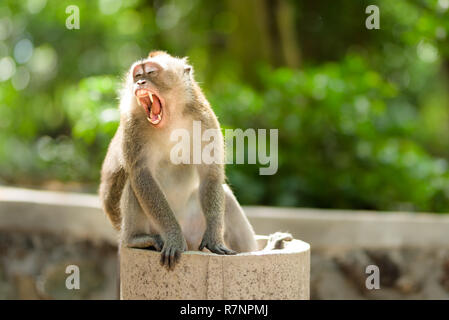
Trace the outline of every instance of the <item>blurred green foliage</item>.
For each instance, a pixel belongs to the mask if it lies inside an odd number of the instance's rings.
[[[274,176],[259,176],[257,165],[228,165],[227,174],[239,200],[245,204],[447,212],[449,208],[449,42],[449,0],[309,1],[268,0],[184,1],[103,0],[96,1],[3,0],[0,4],[0,176],[3,183],[43,186],[50,181],[77,181],[93,191],[98,183],[100,167],[108,144],[118,125],[117,93],[122,75],[133,61],[154,49],[162,49],[179,56],[188,56],[195,69],[195,74],[225,128],[279,128],[279,171]],[[380,30],[367,30],[365,7],[374,3],[380,7]],[[75,4],[80,8],[80,30],[69,30],[64,26],[67,18],[66,7]]]

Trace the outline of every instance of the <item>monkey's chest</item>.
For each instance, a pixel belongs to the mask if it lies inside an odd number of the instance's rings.
[[[178,218],[182,218],[188,202],[193,193],[198,187],[198,177],[196,169],[193,165],[180,164],[176,165],[164,160],[160,160],[158,166],[155,176],[170,206],[170,207]]]

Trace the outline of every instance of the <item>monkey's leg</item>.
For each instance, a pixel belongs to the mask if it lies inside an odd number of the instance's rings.
[[[254,231],[246,216],[232,191],[227,184],[222,184],[225,192],[225,208],[224,223],[225,227],[224,236],[226,244],[229,245],[232,250],[239,252],[249,252],[258,250],[257,244]]]
[[[199,190],[199,197],[201,208],[206,220],[206,229],[204,233],[203,238],[199,247],[200,252],[203,248],[207,248],[210,251],[217,254],[235,254],[236,252],[230,249],[225,245],[224,236],[225,197],[225,192],[221,183],[219,167],[215,167],[214,169],[209,169],[210,172],[199,176],[204,180],[200,183]]]
[[[129,181],[127,181],[124,188],[120,204],[123,215],[121,237],[121,241],[124,246],[135,248],[141,248],[154,247],[157,251],[161,251],[163,246],[163,240],[159,235],[152,232],[149,219],[147,217],[144,213],[130,185]]]

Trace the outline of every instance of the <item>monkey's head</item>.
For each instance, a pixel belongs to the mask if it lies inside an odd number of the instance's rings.
[[[192,67],[187,64],[186,58],[180,59],[160,51],[150,52],[148,58],[140,60],[133,64],[129,72],[128,81],[132,82],[132,94],[139,107],[144,110],[148,121],[155,127],[160,127],[167,121],[170,116],[180,112],[179,107],[183,102],[186,103],[186,97],[190,96],[189,90],[192,79]]]

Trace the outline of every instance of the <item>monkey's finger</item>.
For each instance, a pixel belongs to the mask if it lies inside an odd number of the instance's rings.
[[[175,252],[175,257],[174,255],[175,261],[177,264],[180,260],[181,256],[181,251],[177,250]]]
[[[226,247],[222,245],[220,245],[221,250],[225,252],[226,255],[233,255],[237,254],[237,252],[233,250],[229,249]]]
[[[175,254],[176,250],[177,249],[173,248],[170,251],[169,260],[169,264],[168,266],[169,270],[173,270],[176,264],[175,258]]]
[[[161,258],[160,262],[161,266],[162,266],[166,267],[168,264],[168,249],[165,248],[161,253]]]
[[[214,246],[212,246],[208,247],[210,246],[206,247],[212,252],[218,254],[223,255],[225,254],[225,250],[224,252],[220,247],[221,246],[216,245]]]

